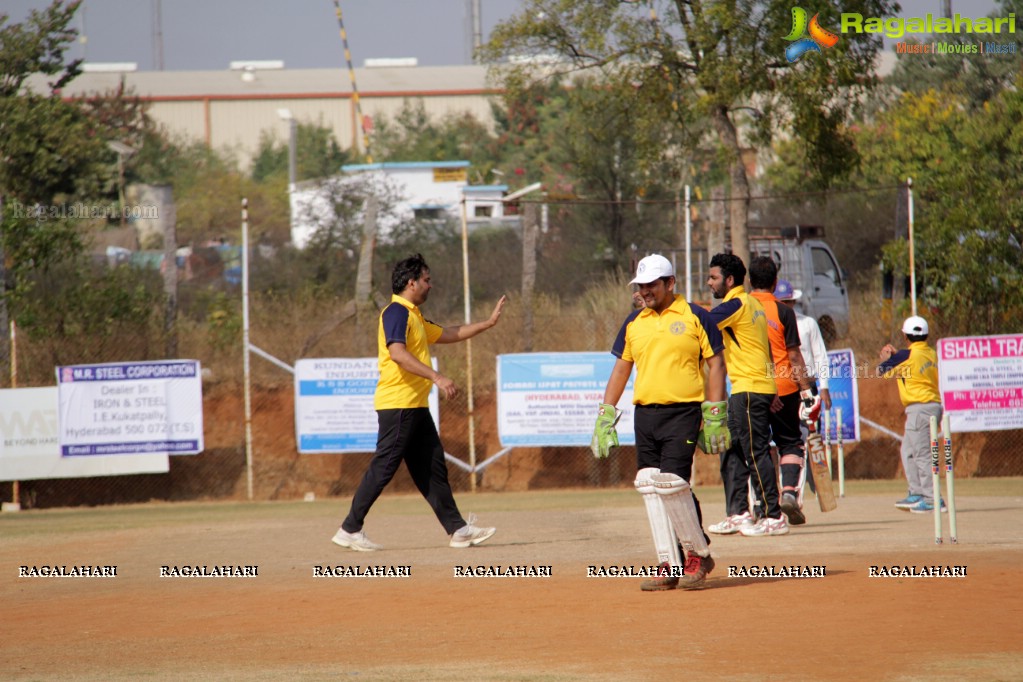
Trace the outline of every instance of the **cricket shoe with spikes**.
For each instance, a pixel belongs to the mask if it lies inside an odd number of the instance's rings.
[[[806,523],[806,518],[799,506],[797,497],[792,493],[786,492],[782,494],[780,505],[783,512],[787,517],[790,525],[801,525]]]
[[[663,591],[672,590],[679,586],[680,578],[676,575],[677,569],[673,571],[671,565],[667,562],[662,562],[658,568],[658,573],[657,577],[641,582],[641,591]]]
[[[679,586],[683,589],[698,589],[704,586],[708,574],[712,571],[715,566],[715,562],[711,556],[702,557],[694,553],[687,557],[683,570],[683,574],[679,581]]]

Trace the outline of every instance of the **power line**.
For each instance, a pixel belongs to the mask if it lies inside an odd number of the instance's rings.
[[[856,187],[761,195],[749,196],[750,201],[778,199],[808,198],[806,197],[879,192],[905,189],[906,184],[900,184],[871,187]],[[522,204],[546,204],[551,205],[560,204],[595,205],[634,204],[638,202],[648,205],[676,204],[676,198],[654,199],[601,200],[597,199],[545,198],[543,199],[524,199],[516,202]],[[744,196],[715,198],[691,199],[691,204],[701,204],[722,203],[745,200]]]

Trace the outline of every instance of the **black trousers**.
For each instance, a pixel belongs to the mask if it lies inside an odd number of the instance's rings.
[[[798,391],[781,397],[782,409],[770,414],[772,438],[777,448],[779,458],[782,488],[796,488],[798,484],[799,473],[799,463],[794,463],[790,465],[782,462],[782,458],[788,455],[804,459],[803,440],[800,427],[799,412],[801,401]]]
[[[697,439],[702,419],[701,403],[679,403],[670,405],[636,405],[634,423],[636,439],[637,469],[653,467],[663,472],[675,474],[691,483],[693,462]],[[701,528],[703,524],[701,505],[694,491],[693,499]],[[709,545],[710,539],[704,531],[704,536]]]
[[[428,408],[378,410],[378,439],[375,453],[355,493],[349,513],[341,527],[350,534],[362,530],[365,519],[371,507],[395,474],[400,463],[404,461],[417,488],[430,505],[446,532],[451,534],[466,525],[458,509],[450,486],[443,448]]]
[[[800,428],[799,413],[801,399],[798,392],[781,397],[782,409],[777,412],[770,413],[770,422],[773,439],[778,451],[779,456],[790,455],[803,456],[803,440]]]
[[[771,430],[770,423],[770,407],[775,395],[744,392],[730,395],[728,405],[728,422],[733,445],[720,456],[721,474],[725,492],[727,515],[742,514],[750,508],[747,498],[747,482],[751,481],[757,506],[751,513],[757,517],[780,518],[781,513],[776,472],[770,451]]]

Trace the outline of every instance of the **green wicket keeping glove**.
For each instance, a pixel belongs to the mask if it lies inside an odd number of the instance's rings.
[[[617,449],[619,445],[618,436],[615,428],[623,412],[608,404],[600,404],[590,448],[594,456],[599,459],[607,458],[613,449]]]
[[[727,424],[727,401],[716,402],[704,401],[702,407],[703,424],[698,436],[697,444],[706,454],[716,454],[724,452],[730,447],[731,439]]]

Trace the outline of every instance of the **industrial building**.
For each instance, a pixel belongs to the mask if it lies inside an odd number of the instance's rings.
[[[487,84],[487,66],[419,67],[414,60],[368,60],[365,66],[353,70],[358,96],[346,69],[286,69],[280,61],[233,62],[221,71],[138,71],[135,63],[87,64],[84,72],[65,87],[61,94],[70,98],[90,96],[115,90],[123,83],[133,95],[149,103],[149,115],[172,134],[206,142],[213,149],[232,152],[243,170],[249,166],[264,132],[287,140],[289,123],[280,116],[285,109],[298,121],[329,127],[342,147],[364,150],[363,128],[371,132],[374,119],[393,118],[409,100],[421,102],[428,116],[435,118],[468,112],[484,123],[492,120],[490,101],[500,92]],[[37,76],[29,85],[41,91],[46,88],[45,81]]]

